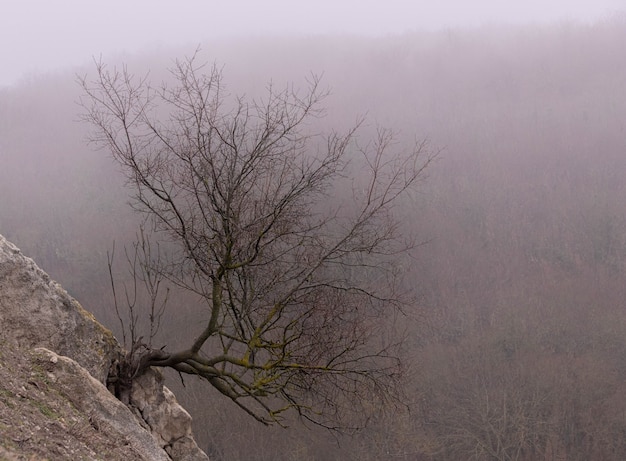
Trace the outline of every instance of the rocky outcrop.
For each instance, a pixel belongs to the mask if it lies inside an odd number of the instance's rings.
[[[44,347],[75,360],[95,378],[104,384],[112,361],[119,353],[120,347],[112,334],[101,325],[54,281],[35,264],[33,260],[22,255],[19,249],[0,235],[0,322],[2,329],[14,339],[17,347],[25,349],[36,347]]]
[[[209,460],[197,446],[191,432],[191,416],[177,403],[173,394],[164,386],[161,372],[151,369],[134,383],[129,407],[116,399],[105,387],[111,364],[121,356],[123,350],[111,333],[100,324],[30,259],[21,254],[20,250],[0,235],[0,459],[42,459],[173,460],[178,461]]]
[[[129,408],[120,401],[112,397],[107,388],[94,378],[82,367],[75,361],[68,357],[59,355],[45,348],[34,348],[36,362],[45,373],[48,389],[63,394],[80,413],[89,415],[90,424],[99,429],[114,435],[120,444],[128,445],[144,459],[159,461],[169,461],[170,459],[166,453],[159,445],[153,436],[140,425]]]

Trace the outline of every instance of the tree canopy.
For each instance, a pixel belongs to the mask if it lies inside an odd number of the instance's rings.
[[[91,140],[110,152],[123,169],[134,191],[133,207],[145,214],[150,232],[145,234],[147,241],[161,239],[171,243],[167,256],[149,254],[150,244],[139,245],[145,255],[140,266],[153,292],[163,280],[200,296],[205,310],[203,325],[189,325],[188,347],[174,351],[146,344],[135,334],[124,371],[129,382],[149,366],[167,367],[201,377],[260,422],[282,424],[286,412],[294,411],[305,419],[327,427],[336,427],[344,413],[395,394],[404,367],[397,350],[403,336],[393,329],[393,319],[411,299],[402,283],[401,259],[416,244],[412,237],[403,235],[393,210],[415,185],[434,156],[423,141],[401,150],[390,130],[378,129],[372,141],[358,140],[361,121],[345,132],[318,133],[314,121],[324,115],[324,101],[328,95],[315,75],[310,78],[302,91],[291,85],[281,89],[269,84],[264,99],[251,99],[226,93],[221,68],[199,64],[197,55],[177,62],[171,71],[174,81],[153,86],[147,77],[134,77],[126,68],[116,69],[97,61],[95,79],[82,78],[84,117],[93,127]]]

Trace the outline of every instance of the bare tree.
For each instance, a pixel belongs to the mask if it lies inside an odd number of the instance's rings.
[[[364,146],[356,142],[357,125],[346,133],[314,134],[311,122],[324,113],[321,104],[328,93],[321,90],[318,77],[311,78],[305,92],[289,87],[279,91],[270,85],[263,101],[225,95],[220,68],[198,65],[196,55],[178,62],[171,70],[175,84],[153,87],[146,77],[136,78],[124,68],[111,70],[98,61],[95,81],[82,77],[84,117],[94,128],[92,140],[109,150],[124,170],[135,191],[134,206],[149,217],[157,234],[175,244],[178,251],[153,269],[172,283],[200,296],[206,307],[206,320],[203,326],[190,325],[188,347],[177,352],[145,346],[128,367],[134,377],[150,366],[165,367],[201,377],[259,421],[268,424],[282,421],[289,409],[312,422],[331,428],[349,406],[387,397],[394,391],[403,366],[396,352],[402,338],[386,327],[408,299],[400,287],[399,259],[415,242],[401,235],[392,211],[404,194],[413,187],[433,157],[421,142],[400,155],[390,152],[395,146],[391,132],[379,129],[377,138]]]

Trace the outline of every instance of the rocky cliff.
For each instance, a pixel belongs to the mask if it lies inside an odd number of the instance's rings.
[[[0,235],[0,460],[140,460],[209,460],[197,446],[192,436],[190,415],[177,403],[173,393],[163,386],[161,372],[153,369],[135,382],[128,407],[116,399],[105,386],[110,367],[123,351],[114,337],[30,259],[21,254],[20,250]]]

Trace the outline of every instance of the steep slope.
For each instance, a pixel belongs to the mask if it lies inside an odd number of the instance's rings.
[[[106,389],[106,381],[111,363],[123,352],[114,337],[30,259],[23,256],[19,250],[0,235],[0,459],[46,459],[51,460],[74,459],[97,460],[209,460],[197,446],[191,434],[191,418],[168,389],[163,386],[160,372],[154,371],[142,376],[133,389],[130,407],[125,406]]]

